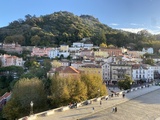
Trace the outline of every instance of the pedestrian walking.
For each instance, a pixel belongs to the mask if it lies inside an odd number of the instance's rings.
[[[113,107],[112,110],[113,114],[115,111],[115,107]]]
[[[115,107],[115,112],[117,112],[117,107]]]
[[[125,95],[123,92],[123,97],[124,99]]]
[[[76,108],[78,108],[78,105],[76,101],[76,105],[75,103]]]
[[[104,98],[107,100],[108,100],[108,97]]]
[[[94,111],[94,106],[92,109],[93,113]]]
[[[100,105],[102,105],[102,101],[100,99]]]
[[[113,93],[112,92],[111,97],[113,97]]]

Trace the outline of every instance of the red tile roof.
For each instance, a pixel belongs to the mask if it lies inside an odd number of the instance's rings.
[[[100,65],[90,64],[86,64],[80,67],[85,67],[88,68],[86,67],[91,68],[101,68],[101,66]]]
[[[147,69],[147,66],[144,64],[134,64],[132,67],[132,69],[139,69],[141,66],[143,69]]]
[[[55,72],[66,73],[75,73],[79,74],[80,72],[80,71],[71,66],[62,66],[57,68],[56,68]]]
[[[11,92],[7,92],[2,96],[0,98],[0,102],[4,99],[5,99],[11,95]]]

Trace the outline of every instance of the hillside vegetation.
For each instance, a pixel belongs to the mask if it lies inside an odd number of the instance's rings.
[[[27,45],[46,46],[58,46],[61,44],[66,44],[70,45],[74,42],[77,42],[85,38],[89,37],[94,44],[94,45],[98,45],[102,43],[112,44],[118,47],[122,47],[122,46],[135,50],[140,49],[141,51],[142,47],[153,47],[157,51],[159,48],[160,43],[158,40],[160,39],[160,35],[153,35],[148,32],[149,31],[143,30],[136,34],[119,30],[112,29],[112,28],[104,24],[103,24],[97,19],[92,16],[88,15],[85,15],[77,16],[69,12],[65,11],[59,11],[61,12],[56,12],[52,14],[42,16],[38,17],[29,15],[30,14],[26,15],[24,21],[23,19],[19,19],[12,22],[7,26],[2,28],[0,28],[0,42],[4,42],[5,41],[6,43],[17,42],[22,45],[29,46]]]

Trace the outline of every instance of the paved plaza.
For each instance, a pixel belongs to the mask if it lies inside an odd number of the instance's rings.
[[[131,100],[115,106],[119,109],[118,110],[116,113],[112,113],[111,110],[113,108],[108,108],[96,113],[85,117],[80,120],[155,120],[160,117],[160,89],[155,91],[154,91]]]
[[[54,114],[46,116],[39,116],[35,119],[38,120],[159,120],[160,114],[160,86],[152,86],[150,87],[149,87],[130,92],[126,94],[125,98],[122,98],[122,96],[110,98],[109,100],[102,100],[102,104],[100,106],[100,102],[93,102],[93,104],[87,105],[72,109],[62,112],[55,112]],[[111,113],[113,106],[116,106],[118,109],[117,113]],[[93,109],[94,106],[94,111]]]

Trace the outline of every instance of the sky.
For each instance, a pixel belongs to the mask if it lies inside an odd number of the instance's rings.
[[[24,0],[26,1],[20,0],[3,0],[2,2],[1,0],[0,13],[0,28],[6,26],[15,20],[21,19],[25,19],[25,15],[29,14],[31,15],[35,15],[38,17],[41,15],[45,15],[60,11],[67,11],[79,16],[82,15],[91,15],[99,19],[100,22],[109,26],[115,29],[120,29],[129,31],[134,32],[136,32],[140,30],[145,29],[152,33],[152,34],[156,34],[160,33],[160,0]]]

